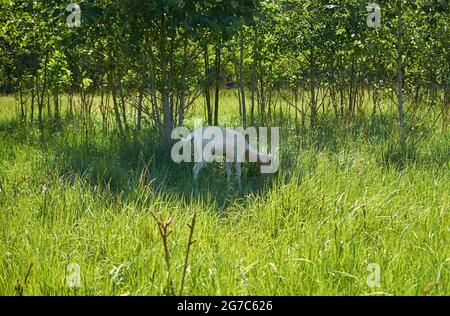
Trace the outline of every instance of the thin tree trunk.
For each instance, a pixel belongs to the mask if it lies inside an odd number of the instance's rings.
[[[219,43],[216,45],[215,56],[215,93],[214,114],[214,126],[218,126],[219,105],[220,91],[220,84],[221,62],[221,43],[219,39]]]
[[[20,118],[22,121],[25,117],[25,114],[23,100],[22,82],[23,81],[20,81],[19,86],[19,94],[20,110]]]
[[[336,86],[333,85],[333,87],[331,87],[331,102],[332,102],[335,115],[335,123],[337,128],[339,128],[339,110],[337,102],[336,93]]]
[[[206,103],[207,117],[208,125],[212,125],[212,113],[211,106],[210,85],[210,80],[209,59],[208,46],[206,43],[204,51],[204,56],[205,76],[205,97]]]
[[[246,102],[245,97],[244,76],[243,72],[244,54],[244,45],[243,34],[243,30],[241,27],[240,34],[240,50],[239,71],[239,79],[241,95],[242,100],[241,104],[242,112],[241,114],[243,126],[246,127]],[[253,97],[254,99],[254,93],[252,90],[252,103],[253,101],[254,103]],[[252,104],[253,107],[253,103]]]
[[[35,83],[36,90],[37,96],[38,114],[38,120],[40,127],[42,127],[43,121],[42,122],[43,118],[42,116],[43,108],[43,101],[40,96],[39,86],[38,82],[38,78],[36,76]]]
[[[402,57],[403,53],[402,48],[403,33],[402,26],[402,19],[403,11],[402,0],[397,0],[398,25],[397,28],[397,70],[398,74],[397,89],[397,96],[398,108],[400,127],[400,143],[403,148],[405,145],[405,132],[404,128],[405,124],[404,116],[403,93],[403,64]]]
[[[32,124],[34,120],[34,116],[35,100],[35,91],[34,84],[31,90],[31,110],[30,117],[30,121]]]
[[[109,87],[112,94],[113,105],[113,109],[118,129],[121,136],[123,137],[125,134],[120,115],[119,106],[118,107],[117,96],[116,86],[114,83],[114,75],[113,70],[110,70],[108,77]]]
[[[175,73],[174,59],[175,55],[174,56],[175,46],[175,41],[172,41],[170,45],[169,54],[167,61],[168,61],[168,72],[167,81],[168,83],[172,83],[174,81]],[[176,122],[177,116],[176,118],[176,114],[174,118],[174,114],[177,113],[176,109],[177,103],[176,105],[177,100],[175,97],[175,93],[169,91],[169,100],[171,121],[170,132],[171,134],[173,126],[177,123]],[[174,38],[175,36],[173,33],[170,37],[170,38]]]
[[[51,116],[51,108],[50,103],[51,105],[50,100],[50,93],[48,92],[46,93],[47,101],[47,117],[50,118]]]
[[[350,77],[349,86],[348,105],[348,109],[346,117],[346,123],[349,124],[352,122],[353,116],[353,108],[354,100],[353,102],[354,96],[354,64],[355,60],[353,56],[350,71]]]
[[[298,91],[298,86],[296,85],[293,92],[294,105],[295,117],[295,123],[296,131],[297,135],[299,131],[298,116],[298,111],[299,113],[298,106],[298,98],[299,100]],[[289,114],[290,116],[290,112],[289,110]]]
[[[188,69],[188,51],[187,53],[188,45],[188,39],[187,34],[184,35],[183,56],[183,61],[182,86],[180,99],[180,103],[178,111],[178,126],[182,126],[183,124],[185,105],[186,107],[186,97]]]
[[[444,95],[444,102],[443,107],[444,105],[443,120],[443,128],[444,132],[447,132],[450,115],[449,111],[450,107],[450,89],[448,84],[446,83],[445,82]]]
[[[305,92],[306,94],[305,87],[303,86],[300,88],[302,89],[301,92],[301,120],[302,132],[304,133],[306,129],[306,118],[305,101]]]
[[[59,94],[58,89],[55,89],[53,97],[54,101],[54,112],[55,110],[54,116],[56,121],[59,121],[60,117],[60,109],[59,98]]]
[[[310,98],[311,98],[310,103],[311,121],[311,126],[313,129],[316,125],[316,114],[317,110],[316,91],[316,69],[315,60],[314,49],[311,50],[310,63],[310,69],[311,73],[310,82]]]
[[[105,134],[106,134],[107,128],[107,108],[105,105],[104,94],[104,90],[102,89],[100,89],[100,103],[99,107],[102,118],[102,129]]]
[[[38,100],[38,119],[40,127],[41,129],[43,126],[43,112],[45,93],[47,81],[47,75],[48,57],[48,53],[46,53],[44,64],[43,81],[42,92],[39,91],[39,87],[37,75],[36,78],[36,88]]]
[[[126,111],[126,104],[124,95],[123,90],[122,81],[122,77],[119,73],[120,76],[119,81],[119,90],[120,100],[121,106],[120,106],[123,123],[125,130],[128,130],[127,116]]]
[[[171,135],[173,124],[173,120],[170,101],[169,83],[168,76],[168,64],[169,56],[167,56],[167,48],[166,43],[167,39],[166,32],[162,32],[162,35],[160,39],[160,58],[162,93],[162,97],[163,119],[163,132],[161,136],[161,143],[165,149],[169,148],[170,143],[171,139]],[[165,27],[163,24],[163,30]]]
[[[155,71],[156,67],[155,62],[155,57],[154,55],[152,46],[148,45],[148,49],[150,60],[149,64],[150,68],[150,80],[149,85],[150,83],[152,110],[153,114],[155,123],[160,133],[161,135],[162,133],[162,128],[161,117],[159,108],[158,97],[156,86],[156,78]]]
[[[377,89],[373,87],[372,90],[372,98],[373,104],[372,117],[372,121],[374,121],[376,115],[378,100],[378,96]]]
[[[137,123],[136,128],[138,132],[141,130],[142,118],[143,102],[144,90],[142,87],[139,92],[138,102],[137,115]]]
[[[260,100],[260,112],[261,126],[265,126],[264,123],[265,125],[266,106],[265,89],[264,85],[263,74],[261,74],[259,78],[259,82],[260,86],[259,88]]]
[[[68,98],[69,106],[69,116],[72,117],[73,117],[73,97],[74,95],[72,91],[70,91],[69,94]]]

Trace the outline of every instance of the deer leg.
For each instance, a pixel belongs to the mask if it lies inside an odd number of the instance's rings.
[[[239,162],[235,162],[236,176],[237,176],[238,184],[239,189],[242,189],[241,176],[241,163]]]
[[[227,180],[228,185],[230,185],[231,175],[231,162],[226,162],[226,166]]]
[[[200,170],[204,167],[205,163],[206,162],[196,162],[194,165],[193,169],[193,173],[194,181],[197,181]]]

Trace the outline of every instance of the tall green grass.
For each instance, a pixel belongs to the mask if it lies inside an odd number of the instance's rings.
[[[171,294],[171,285],[179,292],[190,222],[195,212],[197,217],[184,292],[189,295],[450,295],[450,208],[449,137],[440,131],[433,131],[408,155],[401,152],[377,124],[369,129],[355,127],[353,131],[339,132],[324,121],[317,132],[297,135],[286,126],[282,127],[282,163],[276,175],[259,175],[254,166],[244,165],[244,186],[242,191],[227,186],[225,172],[222,166],[212,165],[202,171],[199,186],[194,190],[190,164],[175,164],[152,146],[154,136],[150,131],[124,141],[111,134],[104,135],[97,124],[87,139],[82,127],[75,121],[64,121],[61,128],[25,126],[15,121],[12,100],[0,97],[0,295],[156,295]],[[160,234],[150,212],[167,217],[174,215],[169,242],[171,266],[167,272]],[[66,283],[67,265],[74,262],[80,266],[81,288],[69,288]],[[381,270],[380,287],[369,287],[367,281],[371,273],[368,269],[370,263],[378,264]],[[236,106],[227,103],[223,121],[236,122]]]

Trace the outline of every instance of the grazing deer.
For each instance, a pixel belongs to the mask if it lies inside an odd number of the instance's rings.
[[[209,127],[200,127],[195,130],[186,137],[182,142],[191,142],[194,146],[194,154],[197,158],[193,170],[194,181],[196,181],[201,170],[207,163],[215,161],[225,161],[228,185],[230,183],[232,162],[234,162],[239,189],[242,188],[241,173],[241,163],[244,161],[255,162],[262,166],[270,166],[273,159],[273,154],[268,154],[260,153],[245,142],[245,136],[241,133],[229,128]]]

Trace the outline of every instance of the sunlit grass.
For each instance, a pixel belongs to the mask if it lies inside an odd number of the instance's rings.
[[[80,125],[64,121],[62,130],[46,129],[40,132],[37,126],[14,125],[14,99],[1,97],[0,105],[0,295],[18,295],[18,283],[25,295],[151,295],[170,294],[170,282],[179,291],[189,229],[187,225],[196,211],[198,217],[194,237],[198,241],[192,246],[184,295],[400,295],[450,295],[450,207],[449,138],[440,131],[432,132],[416,149],[413,156],[399,164],[395,150],[388,138],[360,129],[353,133],[335,133],[324,128],[321,133],[296,136],[285,127],[282,131],[282,164],[278,174],[270,176],[258,175],[252,166],[244,166],[244,191],[227,187],[225,173],[221,166],[211,166],[202,172],[199,189],[194,192],[190,164],[176,165],[151,147],[153,132],[146,132],[139,138],[121,142],[114,136],[104,136],[98,125],[87,140]],[[174,215],[169,242],[171,261],[170,274],[166,269],[160,236],[150,211],[166,216]],[[224,125],[237,125],[235,96],[225,95],[221,108]],[[66,268],[69,263],[79,264],[81,273],[81,287],[73,290],[66,285]],[[381,271],[380,288],[367,286],[369,263],[379,264]],[[204,118],[199,100],[199,105],[189,116]]]

